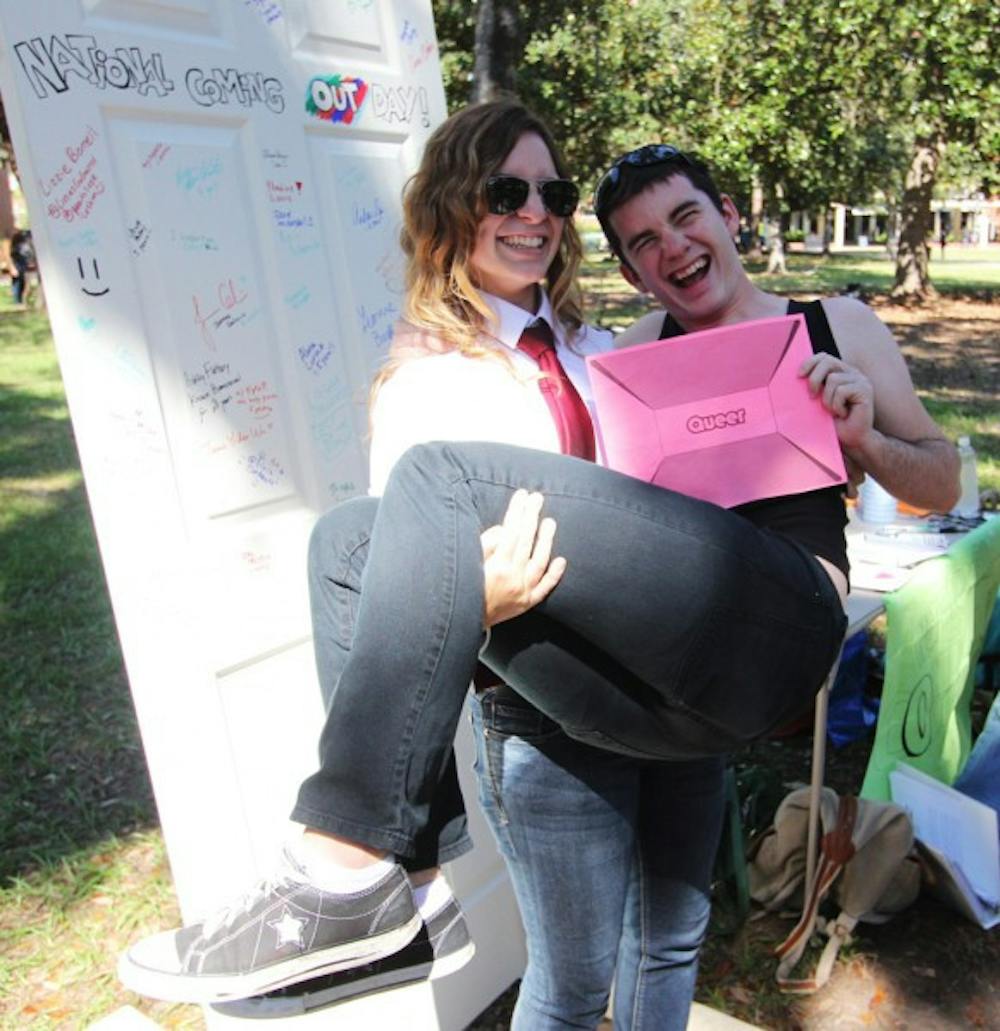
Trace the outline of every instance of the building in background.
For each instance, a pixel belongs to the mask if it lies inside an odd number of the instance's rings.
[[[832,203],[828,212],[792,212],[789,216],[785,242],[810,252],[822,252],[826,246],[833,251],[849,247],[887,246],[893,250],[898,236],[899,215],[883,203],[855,204]],[[943,231],[951,242],[980,246],[1000,242],[1000,198],[987,199],[981,196],[947,198],[930,202],[934,219],[929,239],[938,241]]]

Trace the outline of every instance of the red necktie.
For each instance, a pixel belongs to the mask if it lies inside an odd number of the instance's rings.
[[[552,331],[548,324],[541,320],[524,330],[516,346],[535,360],[544,376],[537,382],[557,427],[562,453],[593,461],[596,455],[593,427],[588,409],[567,375],[556,353]]]

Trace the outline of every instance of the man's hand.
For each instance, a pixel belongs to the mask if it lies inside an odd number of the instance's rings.
[[[849,458],[852,451],[859,451],[874,428],[874,390],[871,382],[862,372],[827,353],[821,352],[812,355],[800,367],[799,374],[807,379],[811,396],[820,396],[825,408],[833,414],[840,444]]]
[[[484,626],[489,627],[517,616],[540,603],[559,582],[566,567],[566,559],[551,556],[556,524],[552,518],[539,519],[544,499],[541,494],[518,490],[513,494],[502,524],[488,528],[481,534],[484,562]]]
[[[847,459],[878,481],[893,496],[917,507],[948,512],[958,496],[958,453],[925,410],[915,392],[901,350],[886,325],[868,307],[849,297],[825,299],[823,306],[842,360],[826,354],[812,356],[801,369],[814,395],[822,394],[824,405],[833,412],[839,441]]]

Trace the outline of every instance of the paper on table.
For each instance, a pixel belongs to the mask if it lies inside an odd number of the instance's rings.
[[[911,813],[916,836],[930,847],[946,856],[961,870],[973,891],[984,903],[995,909],[1000,905],[1000,835],[996,811],[906,764],[899,763],[889,775],[893,801],[902,805]]]
[[[887,528],[881,531],[848,532],[847,541],[852,588],[885,592],[895,591],[905,584],[918,564],[945,553],[956,540],[956,536],[934,533],[913,532],[910,526]]]
[[[905,584],[911,574],[912,570],[904,567],[886,566],[850,560],[850,572],[852,589],[887,593],[897,590]]]
[[[919,563],[943,554],[955,541],[955,537],[942,534],[922,534],[910,533],[897,535],[867,532],[849,535],[848,545],[851,562],[860,561],[895,567],[911,567]]]

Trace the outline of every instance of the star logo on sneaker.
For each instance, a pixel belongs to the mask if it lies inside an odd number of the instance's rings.
[[[280,948],[286,945],[293,945],[300,949],[303,947],[302,934],[309,920],[294,917],[285,906],[279,920],[267,922],[277,933],[276,947]]]

